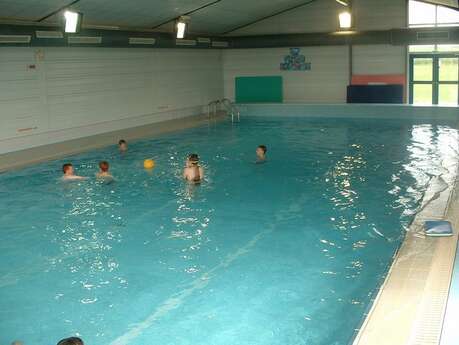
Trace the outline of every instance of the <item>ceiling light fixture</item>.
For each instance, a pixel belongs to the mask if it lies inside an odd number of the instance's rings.
[[[182,39],[186,36],[185,35],[187,29],[189,18],[190,17],[182,16],[178,18],[176,22],[176,35],[177,39]]]
[[[350,12],[348,11],[344,11],[339,14],[339,23],[340,29],[350,29],[352,26],[352,16]]]
[[[75,33],[79,32],[81,28],[82,18],[82,14],[77,12],[70,11],[66,11],[64,12],[65,24],[65,32],[68,33]]]
[[[335,1],[344,6],[349,6],[350,0],[337,0]]]

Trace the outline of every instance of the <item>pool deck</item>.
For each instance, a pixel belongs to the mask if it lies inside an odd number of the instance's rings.
[[[45,161],[56,159],[94,149],[111,145],[116,145],[121,138],[129,141],[161,135],[167,133],[200,126],[209,125],[226,118],[223,112],[209,119],[208,114],[197,115],[159,122],[147,125],[120,130],[62,142],[4,154],[0,154],[0,172],[23,167]]]
[[[450,289],[443,327],[441,336],[440,345],[457,345],[459,337],[459,327],[457,327],[459,312],[459,245],[456,250],[456,256],[453,274]]]
[[[424,197],[420,212],[416,216],[401,246],[365,320],[354,339],[353,345],[401,345],[405,344],[414,345],[439,345],[445,312],[447,305],[458,239],[459,219],[459,188],[456,182],[458,167],[458,162],[450,162],[443,166],[449,171],[440,177],[432,180]],[[449,220],[455,229],[453,237],[425,237],[423,231],[423,224],[425,220]]]

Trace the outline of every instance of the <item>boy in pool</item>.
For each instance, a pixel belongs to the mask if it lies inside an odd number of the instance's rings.
[[[196,154],[190,154],[187,159],[186,161],[186,165],[183,172],[183,176],[186,180],[191,182],[198,183],[204,178],[204,170],[199,164],[199,156]]]
[[[99,162],[99,167],[100,169],[96,176],[99,179],[113,179],[113,176],[110,174],[109,169],[109,163],[106,161],[103,161]]]
[[[259,145],[256,150],[256,154],[257,158],[256,162],[257,164],[266,162],[266,157],[267,147],[264,145]]]
[[[77,337],[69,337],[71,338],[66,338],[61,340],[56,344],[58,345],[84,345],[84,343],[82,339]]]
[[[64,176],[63,174],[62,179],[65,180],[83,180],[87,178],[81,176],[75,175],[74,169],[72,164],[70,163],[65,163],[62,168]]]
[[[124,139],[120,139],[118,143],[119,147],[119,151],[122,153],[126,152],[128,148],[127,143]]]

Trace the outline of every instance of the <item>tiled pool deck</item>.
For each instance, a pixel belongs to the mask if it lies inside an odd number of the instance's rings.
[[[450,286],[447,307],[444,320],[440,343],[440,345],[455,345],[459,343],[459,329],[458,325],[459,315],[459,246],[457,246],[456,253],[456,257],[453,272],[452,280]]]
[[[387,277],[378,294],[371,309],[357,335],[353,345],[385,345],[393,344],[428,345],[439,344],[445,312],[456,250],[458,235],[456,230],[453,237],[425,237],[423,233],[423,221],[433,219],[446,219],[451,221],[455,229],[459,229],[459,191],[455,183],[457,164],[449,166],[450,173],[444,177],[449,186],[438,195],[417,215],[409,230],[403,243],[395,258]],[[425,201],[438,191],[440,181],[434,181],[426,194]]]

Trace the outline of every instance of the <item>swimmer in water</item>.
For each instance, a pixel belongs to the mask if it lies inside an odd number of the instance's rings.
[[[126,152],[128,150],[128,146],[126,141],[124,139],[120,139],[118,143],[119,147],[119,151],[122,153]]]
[[[266,157],[267,147],[264,145],[259,145],[256,150],[256,155],[257,157],[256,164],[265,163],[266,161]]]
[[[200,183],[204,177],[204,171],[202,167],[200,167],[199,162],[199,156],[196,154],[190,154],[187,159],[186,162],[186,167],[185,167],[183,172],[183,176],[187,181],[196,183]]]
[[[67,181],[76,180],[82,180],[86,179],[86,177],[75,175],[74,169],[72,164],[70,163],[65,163],[62,168],[63,172],[62,180],[69,180]]]
[[[103,161],[99,162],[99,167],[100,169],[96,176],[99,179],[113,179],[113,176],[110,174],[109,169],[109,163],[106,161]]]
[[[84,343],[82,339],[77,337],[69,337],[71,338],[66,338],[61,340],[56,344],[58,345],[84,345]]]

